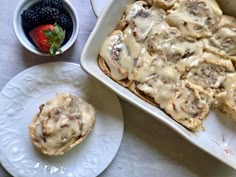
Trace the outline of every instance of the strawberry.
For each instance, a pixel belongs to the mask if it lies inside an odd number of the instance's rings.
[[[55,24],[54,25],[50,24],[44,24],[46,25],[41,25],[35,28],[29,32],[29,34],[35,45],[43,52],[48,52],[51,54],[49,55],[54,55],[58,52],[62,52],[60,49],[62,43],[63,43],[65,36],[65,32],[59,25]]]

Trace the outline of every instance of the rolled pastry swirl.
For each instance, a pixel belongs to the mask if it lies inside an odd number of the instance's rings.
[[[137,86],[136,84],[137,89],[143,92],[153,98],[154,98],[155,102],[159,104],[161,108],[164,108],[168,100],[174,95],[176,90],[175,89],[177,84],[180,79],[181,74],[174,68],[168,65],[168,64],[165,57],[161,55],[157,55],[159,56],[149,57],[148,62],[146,57],[144,58],[140,58],[137,62],[136,68],[133,75],[133,80],[137,81]]]
[[[235,60],[236,60],[236,19],[233,17],[224,15],[222,18],[218,29],[214,31],[213,35],[209,38],[203,40],[205,45],[206,50],[221,56],[231,58]]]
[[[167,14],[166,20],[171,26],[175,26],[176,27],[184,34],[182,35],[198,38],[206,37],[211,36],[212,32],[217,26],[219,22],[222,15],[222,12],[215,0],[182,0],[178,2],[180,3],[176,3],[172,9],[168,11],[168,16]]]
[[[234,55],[234,49],[230,44],[234,42],[234,36],[232,28],[228,29],[228,23],[235,24],[234,18],[222,17],[222,12],[215,0],[144,0],[142,1],[135,1],[127,6],[126,10],[116,29],[105,41],[100,52],[99,61],[99,66],[106,66],[104,73],[120,84],[124,86],[147,102],[162,109],[180,123],[189,129],[194,130],[201,125],[201,120],[207,116],[212,103],[213,97],[225,81],[227,75],[235,72],[231,58],[224,57],[225,54],[232,56]],[[207,44],[214,48],[218,47],[221,48],[220,44],[222,40],[225,48],[224,53],[213,52]],[[225,38],[229,36],[233,38],[230,40]],[[215,43],[214,46],[208,42]],[[222,33],[222,36],[216,36]],[[206,37],[210,39],[205,41]]]
[[[192,38],[184,37],[182,35],[178,29],[174,27],[170,27],[166,22],[162,22],[157,25],[153,30],[151,35],[146,39],[145,44],[150,54],[161,53],[166,56],[168,63],[172,65],[178,69],[181,73],[183,73],[188,69],[199,64],[202,60],[203,47],[203,43],[202,42]]]
[[[190,83],[186,81],[182,81],[179,87],[178,88],[176,93],[173,98],[169,101],[167,105],[164,109],[167,113],[177,121],[186,127],[192,130],[196,130],[201,127],[202,121],[202,119],[206,118],[208,114],[213,101],[213,94],[211,94],[200,87],[196,85]]]
[[[39,148],[40,151],[47,155],[53,156],[57,155],[61,155],[72,148],[76,145],[83,141],[86,137],[91,131],[95,123],[95,111],[92,105],[91,105],[81,98],[76,96],[74,96],[69,93],[59,93],[56,98],[52,99],[48,101],[44,104],[40,106],[40,111],[34,117],[32,122],[29,127],[29,131],[31,139],[35,146]]]
[[[163,9],[151,7],[152,8],[149,8],[147,3],[143,1],[136,1],[128,6],[125,13],[126,15],[126,19],[133,34],[138,42],[144,41],[149,34],[153,27],[157,24],[164,20],[166,13]]]
[[[229,73],[231,74],[227,74],[226,78],[223,84],[222,85],[223,91],[220,92],[216,94],[216,107],[220,108],[223,112],[224,112],[230,117],[234,120],[236,121],[236,73]]]
[[[127,27],[124,32],[123,32],[119,30],[114,31],[105,41],[102,46],[100,53],[100,57],[105,60],[106,63],[109,69],[111,77],[115,80],[119,81],[124,79],[128,79],[129,75],[129,74],[133,69],[135,60],[140,54],[142,50],[141,44],[137,43],[129,27]]]
[[[200,64],[198,66],[194,67],[188,72],[187,76],[187,80],[192,83],[199,85],[205,89],[207,88],[216,89],[220,87],[220,86],[224,81],[227,73],[230,73],[235,71],[235,70],[231,61],[229,60],[223,59],[220,57],[216,55],[209,53],[204,53],[203,56],[204,61]]]
[[[105,60],[110,70],[111,74],[112,77],[117,80],[121,80],[127,78],[128,74],[127,70],[123,67],[122,66],[120,62],[120,57],[123,56],[126,58],[127,58],[127,53],[126,46],[123,44],[124,36],[122,31],[116,30],[118,31],[114,31],[104,42],[100,52],[100,56]]]

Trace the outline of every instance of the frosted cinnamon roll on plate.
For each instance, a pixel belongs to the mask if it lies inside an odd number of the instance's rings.
[[[50,100],[40,106],[40,111],[34,117],[32,122],[29,127],[29,131],[31,139],[35,146],[44,154],[52,156],[61,155],[83,141],[92,130],[95,123],[95,111],[92,105],[88,104],[86,101],[79,97],[71,95],[70,93],[59,93],[56,98]]]
[[[234,17],[230,16],[226,16],[224,15],[221,20],[221,22],[218,29],[214,31],[213,35],[209,38],[203,40],[205,45],[206,50],[221,56],[223,57],[227,57],[227,58],[236,60],[236,20]]]
[[[187,77],[186,77],[189,82],[196,84],[204,88],[205,89],[209,88],[211,89],[215,89],[219,88],[224,81],[227,73],[231,73],[236,71],[235,70],[231,61],[229,60],[223,59],[220,57],[216,55],[209,53],[204,53],[203,56],[204,61],[200,64],[198,66],[194,67],[187,73]]]
[[[217,26],[219,22],[222,15],[222,12],[215,0],[182,0],[178,2],[180,3],[176,3],[172,9],[168,11],[168,16],[167,14],[166,20],[171,26],[175,26],[176,27],[180,30],[183,35],[198,38],[207,37],[211,36],[212,32]]]
[[[164,109],[166,112],[168,114],[178,122],[183,125],[187,128],[194,131],[200,129],[202,124],[202,120],[206,118],[213,102],[213,94],[211,94],[200,87],[186,81],[182,81],[180,87],[179,85],[178,90],[174,96],[168,103],[166,107]]]

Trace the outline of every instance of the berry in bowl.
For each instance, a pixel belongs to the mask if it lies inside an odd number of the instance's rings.
[[[26,0],[22,0],[18,5],[15,12],[13,22],[15,34],[24,47],[30,51],[36,54],[44,56],[56,55],[64,52],[72,46],[76,39],[79,31],[79,21],[77,16],[76,11],[73,6],[69,1],[59,0],[32,0],[30,1]]]

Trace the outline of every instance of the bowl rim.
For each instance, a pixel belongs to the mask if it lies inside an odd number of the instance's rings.
[[[20,19],[21,14],[26,8],[23,7],[29,6],[41,0],[33,0],[29,1],[25,0],[20,0],[17,5],[14,12],[13,19],[13,27],[15,35],[19,41],[23,46],[25,48],[29,51],[35,54],[42,56],[51,56],[50,54],[43,52],[42,52],[35,47],[29,40],[25,34],[23,30],[23,28],[21,24],[21,17]],[[70,48],[75,42],[79,33],[80,27],[79,22],[79,18],[76,10],[71,2],[67,0],[63,0],[64,6],[67,11],[71,17],[73,22],[73,30],[70,38],[61,48],[62,52],[62,54]],[[57,51],[56,55],[60,55],[61,53]]]

